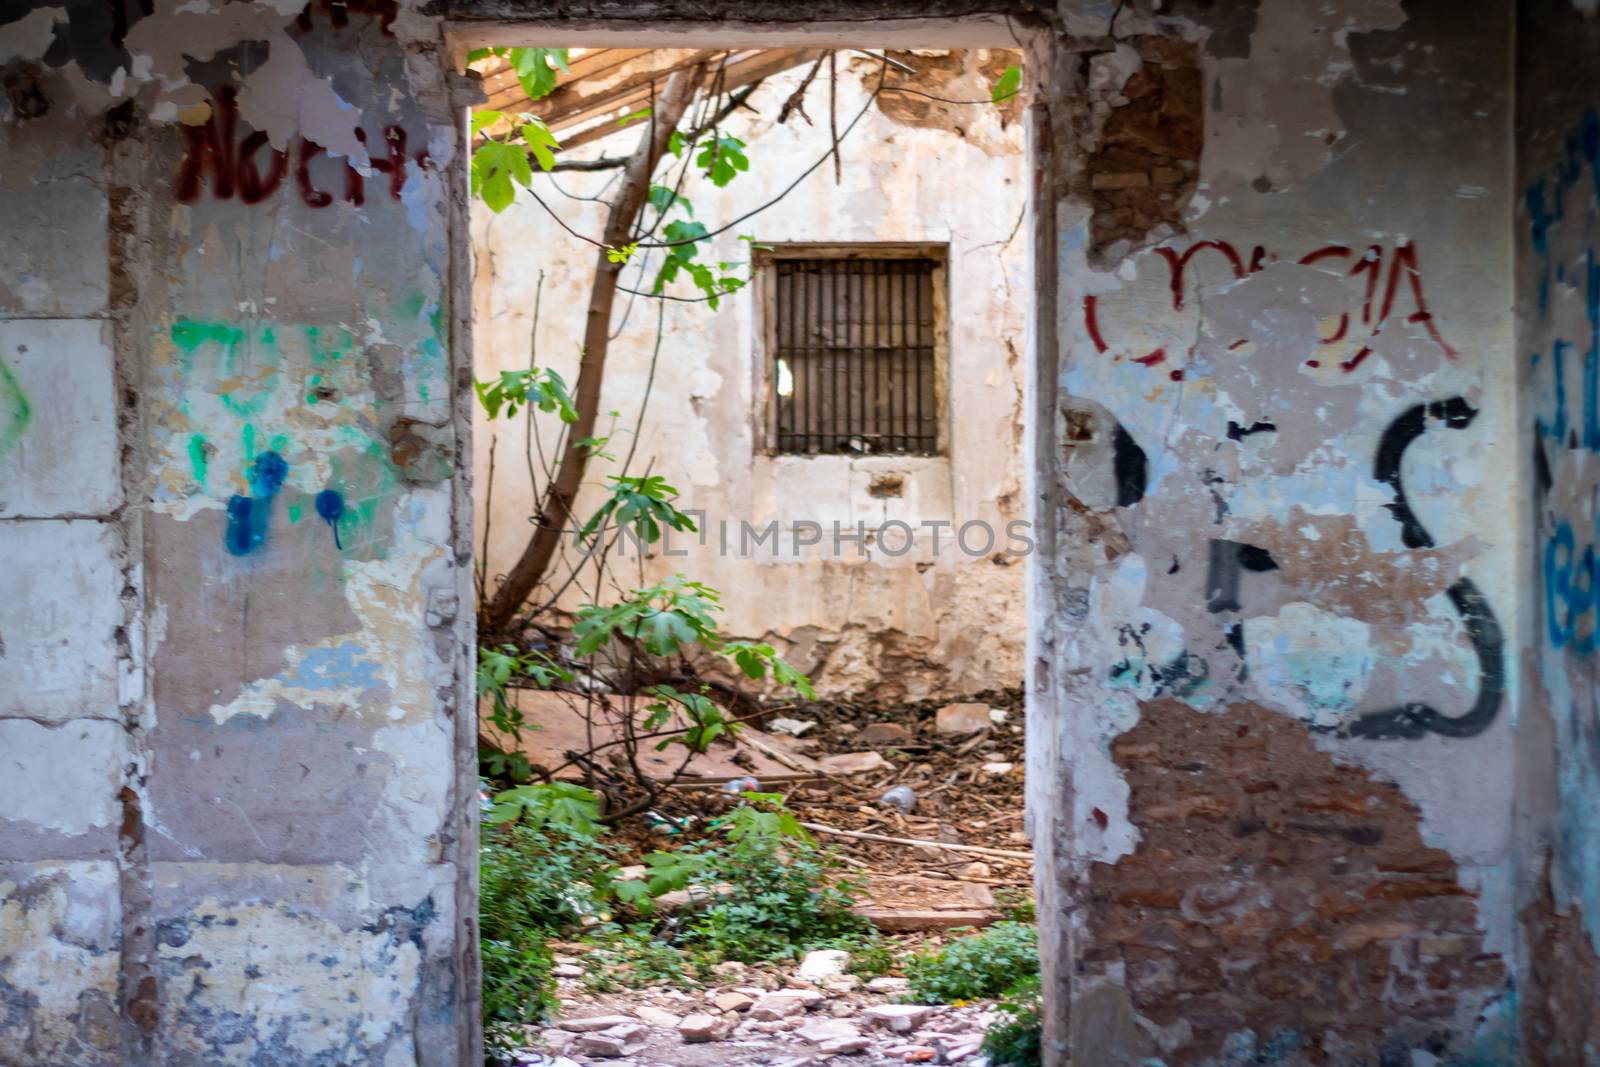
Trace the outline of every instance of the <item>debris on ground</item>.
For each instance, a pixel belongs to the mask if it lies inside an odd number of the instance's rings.
[[[1023,827],[1022,695],[989,693],[962,703],[930,702],[889,707],[820,702],[800,704],[692,760],[686,774],[660,794],[646,819],[627,819],[611,829],[621,880],[645,877],[650,853],[683,848],[706,836],[751,793],[780,794],[785,810],[820,843],[838,852],[857,885],[854,912],[873,924],[886,964],[865,971],[845,948],[821,948],[786,961],[724,961],[632,989],[595,981],[595,971],[610,966],[595,945],[561,942],[553,969],[559,1013],[552,1022],[526,1030],[526,1044],[506,1062],[543,1067],[714,1067],[937,1063],[984,1067],[983,1032],[1006,1018],[996,999],[940,1004],[911,1003],[913,985],[902,971],[914,956],[927,957],[978,929],[1000,931],[1031,906],[1032,858]],[[523,735],[530,762],[547,766],[588,741],[570,722],[549,727],[544,693],[523,708],[543,728]],[[717,884],[658,895],[654,906],[669,924],[690,923],[706,901],[733,887]],[[562,774],[581,782],[576,765]]]

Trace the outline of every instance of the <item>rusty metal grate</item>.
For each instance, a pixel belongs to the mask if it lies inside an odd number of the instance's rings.
[[[938,265],[933,259],[799,258],[774,260],[776,349],[773,368],[776,451],[791,454],[936,454],[938,449],[938,400],[934,313],[934,274]]]

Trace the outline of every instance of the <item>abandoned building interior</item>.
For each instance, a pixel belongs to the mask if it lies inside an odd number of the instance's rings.
[[[21,0],[0,7],[0,979],[3,1067],[944,1063],[1007,1065],[1600,1065],[1600,702],[1596,702],[1600,439],[1600,8],[1593,0],[187,0]]]

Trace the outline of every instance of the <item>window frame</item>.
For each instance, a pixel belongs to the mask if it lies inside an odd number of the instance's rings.
[[[761,455],[807,460],[831,457],[859,460],[926,460],[948,457],[951,425],[949,374],[949,245],[945,242],[757,242],[754,254],[754,356],[752,362],[754,409],[754,453]],[[859,454],[782,452],[778,447],[775,371],[777,352],[776,264],[780,261],[803,260],[898,260],[925,259],[933,262],[930,281],[932,296],[935,445],[934,452],[863,453]]]

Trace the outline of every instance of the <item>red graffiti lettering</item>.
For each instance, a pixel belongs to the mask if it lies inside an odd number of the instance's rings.
[[[244,204],[258,204],[275,193],[288,172],[291,154],[294,158],[294,178],[301,200],[312,208],[325,208],[335,201],[334,193],[318,188],[312,175],[312,163],[326,152],[322,145],[297,137],[287,150],[271,149],[264,131],[252,131],[239,140],[237,94],[232,87],[222,87],[213,94],[213,113],[204,124],[184,127],[185,148],[174,187],[179,202],[192,203],[199,199],[203,187],[209,187],[215,199],[226,200],[237,194]],[[400,201],[407,175],[407,132],[399,125],[384,127],[384,154],[371,156],[370,165],[375,172],[387,176],[390,198]],[[343,199],[357,208],[365,204],[365,176],[346,160]],[[411,157],[419,168],[428,167],[428,154],[424,148]],[[354,134],[363,145],[367,144],[367,131],[357,128]],[[264,174],[261,150],[269,150]]]
[[[185,149],[176,184],[177,195],[180,201],[191,202],[198,197],[208,163],[211,171],[211,186],[215,196],[223,200],[233,196],[236,164],[235,155],[235,133],[237,114],[236,91],[231,87],[223,87],[213,94],[214,104],[212,114],[202,126],[184,125]]]
[[[1345,276],[1353,279],[1365,275],[1360,318],[1367,339],[1351,357],[1338,363],[1343,372],[1354,371],[1372,354],[1372,344],[1396,315],[1396,305],[1403,291],[1409,293],[1412,311],[1402,316],[1406,322],[1422,325],[1448,359],[1458,354],[1441,336],[1427,303],[1416,246],[1405,242],[1387,252],[1382,245],[1371,245],[1346,269]],[[1181,250],[1163,247],[1153,250],[1166,263],[1173,311],[1183,311],[1194,283],[1190,265],[1201,252],[1210,252],[1224,259],[1233,279],[1240,280],[1279,260],[1277,255],[1255,245],[1247,260],[1227,241],[1207,239]],[[1099,298],[1087,294],[1083,303],[1086,330],[1097,352],[1113,353],[1105,335]],[[1357,255],[1351,247],[1332,243],[1305,254],[1296,261],[1299,265],[1335,267]],[[1352,313],[1343,311],[1331,332],[1318,338],[1319,347],[1344,342],[1351,330]],[[1117,357],[1151,367],[1167,359],[1164,345],[1140,356],[1116,352]],[[1249,342],[1240,339],[1227,347],[1229,351],[1237,351]],[[1318,359],[1307,359],[1306,366],[1321,366]]]

